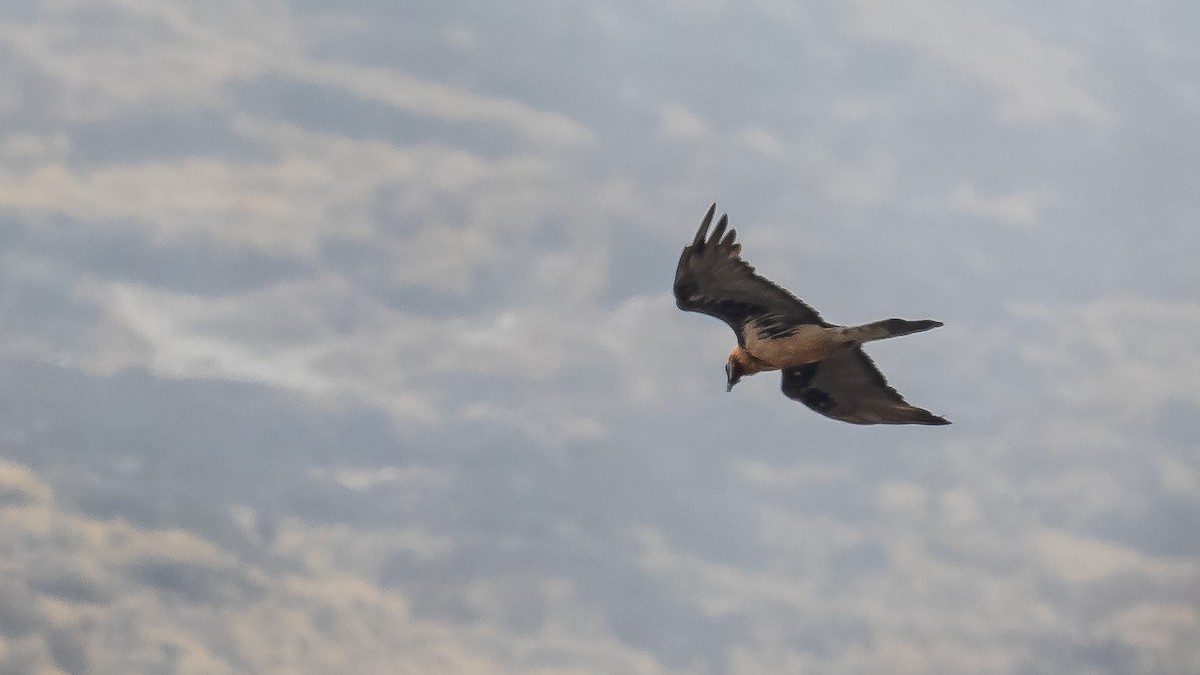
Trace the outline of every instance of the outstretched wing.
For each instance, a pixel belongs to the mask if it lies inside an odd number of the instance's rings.
[[[744,343],[742,329],[751,319],[760,330],[774,330],[773,338],[786,335],[790,329],[801,324],[825,324],[816,312],[783,288],[756,274],[753,267],[740,258],[740,244],[736,242],[736,231],[727,227],[727,216],[723,214],[710,238],[708,231],[717,207],[715,202],[707,212],[692,243],[683,250],[677,268],[674,284],[674,292],[678,307],[683,310],[703,313],[721,319],[738,334],[739,343]]]
[[[942,425],[951,423],[946,419],[909,404],[887,383],[884,377],[861,348],[855,347],[818,362],[785,369],[782,373],[782,392],[789,398],[800,401],[816,412],[831,418],[857,424],[911,424]]]

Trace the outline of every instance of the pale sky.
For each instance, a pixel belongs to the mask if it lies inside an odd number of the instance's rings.
[[[287,0],[0,0],[0,496],[0,672],[35,673],[775,674],[780,673],[1197,673],[1200,665],[1200,4],[1187,0],[1130,3],[954,2],[949,0],[389,2]],[[890,382],[913,403],[953,420],[951,427],[858,427],[829,420],[780,395],[778,376],[761,373],[725,393],[723,363],[734,336],[720,321],[676,310],[670,288],[677,256],[714,200],[738,230],[746,259],[836,323],[935,318],[944,328],[867,347]]]

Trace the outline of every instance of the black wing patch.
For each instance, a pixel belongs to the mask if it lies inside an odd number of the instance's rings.
[[[803,403],[814,411],[831,418],[857,424],[911,424],[942,425],[951,423],[944,418],[909,404],[887,383],[884,377],[861,348],[855,347],[820,361],[786,369],[782,373],[781,387],[785,396]]]
[[[823,322],[817,312],[781,287],[755,273],[754,268],[741,259],[735,230],[729,229],[727,215],[722,214],[710,238],[708,231],[714,217],[716,204],[712,204],[704,218],[691,244],[684,248],[678,264],[674,284],[674,293],[678,307],[685,311],[699,312],[721,319],[738,334],[739,343],[744,343],[742,331],[749,322],[754,321],[758,327],[760,337],[779,338],[789,334],[800,324],[830,325]]]

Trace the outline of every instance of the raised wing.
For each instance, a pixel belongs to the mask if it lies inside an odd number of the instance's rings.
[[[754,268],[740,258],[740,244],[736,242],[736,231],[727,227],[727,216],[723,214],[711,236],[707,234],[717,207],[715,202],[707,212],[692,243],[683,250],[677,268],[674,284],[674,292],[678,307],[683,310],[703,313],[721,319],[738,334],[739,343],[744,343],[742,332],[744,326],[752,320],[760,327],[767,327],[775,331],[774,337],[786,335],[789,329],[801,324],[825,324],[816,312],[783,288],[756,274]]]
[[[782,392],[789,398],[800,401],[815,411],[830,418],[857,424],[910,424],[943,425],[951,422],[924,409],[910,405],[892,388],[862,349],[856,347],[821,361],[787,369],[782,372]]]

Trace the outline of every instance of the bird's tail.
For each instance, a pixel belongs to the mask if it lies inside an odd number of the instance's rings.
[[[933,320],[906,320],[894,318],[878,321],[858,326],[846,328],[845,331],[851,339],[859,343],[906,335],[928,330],[942,326],[941,322]]]

